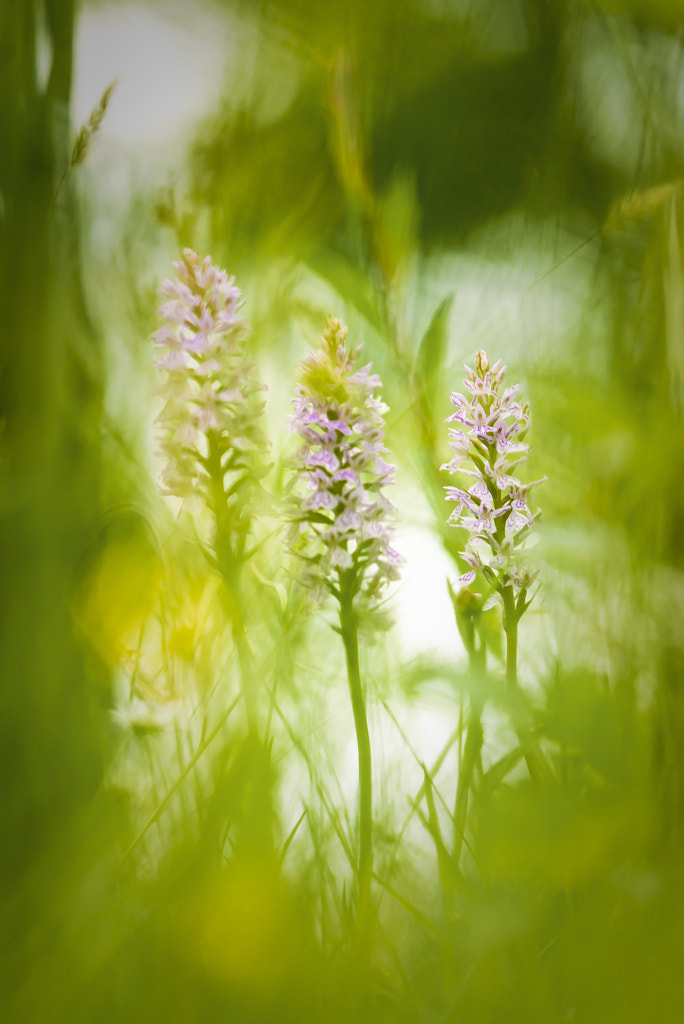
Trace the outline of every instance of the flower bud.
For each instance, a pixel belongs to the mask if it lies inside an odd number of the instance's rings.
[[[488,371],[490,366],[487,354],[483,349],[477,352],[475,359],[475,366],[477,374],[482,380]]]

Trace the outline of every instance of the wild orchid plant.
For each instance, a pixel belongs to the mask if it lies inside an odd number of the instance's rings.
[[[343,639],[358,749],[359,801],[358,910],[360,920],[368,914],[372,868],[372,772],[370,739],[359,666],[358,633],[360,616],[373,609],[385,584],[398,578],[402,558],[391,545],[393,506],[382,491],[391,483],[395,467],[384,461],[384,405],[373,393],[382,384],[368,365],[357,369],[361,348],[346,349],[347,329],[337,318],[329,317],[320,349],[302,362],[291,425],[304,441],[298,454],[297,541],[295,552],[303,561],[302,581],[312,587],[319,600],[329,593],[336,599],[339,609],[339,631]]]
[[[477,352],[474,369],[466,366],[465,388],[469,394],[453,393],[450,399],[457,409],[446,421],[460,424],[450,429],[451,460],[440,468],[475,480],[469,488],[447,486],[447,499],[457,504],[447,521],[468,534],[461,556],[469,568],[459,579],[462,588],[454,600],[460,630],[467,647],[473,674],[480,677],[485,671],[486,647],[473,624],[492,595],[497,595],[503,605],[503,624],[506,637],[506,676],[509,689],[517,688],[518,625],[531,600],[528,594],[538,573],[529,564],[523,548],[541,511],[532,512],[528,504],[528,492],[544,480],[523,483],[518,475],[530,448],[524,439],[530,425],[530,404],[518,401],[519,384],[501,391],[506,371],[500,360],[491,366],[486,352]],[[454,861],[458,865],[463,840],[469,791],[482,742],[482,699],[475,696],[471,704],[464,755],[459,776],[454,817]],[[527,749],[526,758],[531,775],[540,776],[547,768],[538,751]],[[483,590],[478,596],[471,588],[479,578]]]
[[[475,482],[468,490],[451,486],[446,488],[447,499],[457,504],[448,521],[469,534],[461,556],[470,568],[458,581],[468,587],[481,576],[488,590],[499,595],[503,604],[505,633],[507,638],[507,680],[510,687],[517,686],[517,630],[520,619],[529,605],[528,592],[538,574],[528,565],[523,546],[541,513],[530,511],[527,494],[543,479],[524,484],[515,474],[526,458],[529,446],[523,439],[530,425],[530,404],[518,401],[519,384],[499,393],[506,371],[500,360],[491,367],[486,353],[481,351],[476,354],[474,370],[466,366],[465,386],[470,397],[455,392],[450,399],[457,409],[446,422],[457,422],[461,426],[450,429],[450,447],[455,455],[441,468],[473,478]]]
[[[159,289],[163,302],[158,312],[165,323],[153,336],[160,355],[156,364],[163,375],[159,390],[166,402],[157,420],[159,427],[159,451],[166,461],[161,477],[162,493],[180,498],[191,510],[209,509],[214,521],[211,559],[225,581],[226,604],[239,659],[244,699],[251,730],[255,728],[256,714],[249,647],[246,638],[241,587],[241,571],[247,555],[247,544],[254,519],[257,482],[264,469],[263,456],[268,446],[261,427],[263,404],[259,395],[263,389],[242,344],[248,326],[240,313],[242,293],[225,271],[216,267],[208,256],[201,260],[193,250],[186,248],[181,259],[173,264],[177,277],[163,281]]]

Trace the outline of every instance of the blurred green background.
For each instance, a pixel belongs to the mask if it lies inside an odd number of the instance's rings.
[[[676,0],[435,0],[76,3],[72,0],[6,0],[0,6],[0,279],[3,313],[0,389],[1,733],[2,788],[0,1014],[9,1022],[197,1021],[680,1022],[683,1014],[684,898],[684,308],[682,191],[684,160],[684,5]],[[394,624],[362,647],[375,770],[375,924],[370,948],[359,948],[351,921],[356,783],[352,717],[330,610],[313,610],[293,583],[278,511],[293,446],[285,428],[298,361],[315,345],[330,311],[344,320],[384,381],[390,451],[397,464],[398,546],[407,559],[404,579],[386,603]],[[250,639],[259,667],[265,746],[246,740],[228,626],[199,542],[203,528],[157,495],[153,420],[158,407],[149,334],[158,326],[156,286],[186,244],[228,269],[245,294],[252,349],[265,381],[273,466],[245,597]],[[541,591],[521,627],[519,700],[504,694],[494,618],[488,679],[471,678],[446,588],[460,574],[463,538],[444,524],[449,397],[479,347],[505,362],[533,406],[529,477],[549,476],[539,494]],[[484,732],[460,858],[455,856],[454,803],[469,708],[485,705]],[[552,781],[540,787],[529,779],[514,726],[524,720],[552,766]]]

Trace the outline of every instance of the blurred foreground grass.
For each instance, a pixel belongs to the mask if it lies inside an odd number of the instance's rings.
[[[683,380],[681,21],[677,3],[494,2],[316,5],[303,1],[223,4],[237,41],[224,103],[198,124],[179,169],[137,191],[124,218],[89,206],[83,138],[69,120],[76,7],[70,0],[23,1],[0,8],[0,262],[4,320],[0,390],[1,737],[4,840],[0,846],[2,1020],[22,1022],[77,1021],[680,1021],[682,1016],[684,771]],[[390,450],[399,467],[400,535],[436,537],[444,552],[442,590],[408,602],[411,574],[387,604],[398,623],[362,646],[375,769],[373,929],[363,947],[354,926],[356,768],[343,658],[326,611],[314,613],[291,578],[278,510],[292,449],[283,426],[299,359],[314,345],[330,310],[343,317],[384,381]],[[271,385],[266,405],[274,466],[264,483],[273,500],[258,524],[259,546],[245,575],[243,611],[257,669],[261,739],[247,733],[220,581],[200,550],[204,525],[157,497],[148,440],[155,404],[149,334],[157,325],[155,287],[182,245],[192,245],[235,273],[246,296],[253,351]],[[462,573],[462,537],[444,524],[449,394],[460,386],[463,361],[483,346],[507,363],[533,403],[530,475],[543,475],[542,589],[521,630],[521,692],[505,692],[496,615],[489,619],[490,672],[477,679],[462,654],[406,649],[406,610],[448,604],[446,580]],[[456,827],[457,780],[470,736],[478,753],[463,835]],[[519,726],[539,744],[553,772],[543,785],[529,779]],[[471,709],[485,707],[479,738]],[[460,651],[455,621],[446,650]]]

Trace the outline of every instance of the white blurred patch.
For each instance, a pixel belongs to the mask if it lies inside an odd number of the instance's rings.
[[[392,608],[403,658],[408,660],[427,652],[449,659],[464,657],[464,652],[457,629],[447,586],[447,577],[455,578],[458,572],[438,541],[428,527],[410,527],[403,524],[395,545],[406,560],[402,573],[402,583],[392,597]]]
[[[73,118],[77,126],[85,122],[107,86],[116,78],[117,84],[102,129],[102,138],[132,148],[179,142],[220,96],[225,79],[225,70],[234,48],[229,20],[206,5],[166,3],[163,7],[128,2],[110,3],[84,9],[79,19],[76,40]]]

